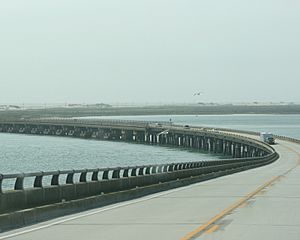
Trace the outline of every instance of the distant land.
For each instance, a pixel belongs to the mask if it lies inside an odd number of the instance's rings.
[[[119,106],[101,103],[97,104],[70,104],[62,106],[50,107],[52,106],[44,107],[27,107],[15,105],[0,105],[0,119],[14,118],[15,119],[37,118],[44,117],[73,117],[96,116],[119,116],[142,115],[215,115],[238,114],[300,114],[300,104],[288,103],[266,104],[259,103],[245,104],[219,104],[215,103],[195,104],[162,105],[132,106]]]

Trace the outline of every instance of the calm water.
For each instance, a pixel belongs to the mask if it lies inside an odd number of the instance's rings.
[[[205,160],[214,159],[217,157],[207,154],[200,154],[196,152],[164,147],[135,144],[89,140],[85,140],[70,138],[39,136],[7,134],[0,134],[0,155],[1,173],[9,173],[54,170],[61,169],[77,169],[101,167],[115,166],[138,165],[158,163]],[[160,121],[167,121],[171,118],[174,123],[216,127],[221,127],[259,131],[269,131],[274,133],[293,137],[300,138],[300,115],[227,115],[221,116],[160,116],[108,117],[106,118]]]
[[[254,114],[252,115],[187,115],[182,116],[177,115],[173,116],[168,115],[152,116],[134,116],[102,117],[93,117],[104,119],[106,118],[111,119],[140,120],[157,121],[167,121],[171,118],[174,123],[179,124],[188,124],[198,126],[229,128],[235,129],[256,131],[263,132],[271,132],[278,135],[283,135],[300,139],[300,115],[258,115]]]
[[[86,140],[71,138],[44,136],[38,136],[0,133],[0,155],[1,173],[7,173],[24,172],[53,170],[95,168],[119,166],[135,165],[154,164],[176,162],[205,160],[216,159],[216,156],[195,151],[191,151],[176,149],[168,147],[152,146],[148,145],[119,142],[100,141],[92,140]]]

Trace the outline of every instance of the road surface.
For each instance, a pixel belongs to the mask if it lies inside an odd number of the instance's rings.
[[[23,240],[48,240],[52,239],[61,240],[71,239],[76,240],[98,240],[137,239],[141,240],[159,239],[170,240],[179,239],[183,240],[194,239],[243,240],[253,239],[276,240],[300,240],[300,145],[284,141],[278,141],[279,145],[274,146],[281,157],[273,164],[239,173],[152,195],[138,199],[104,207],[57,219],[1,234],[0,239]]]

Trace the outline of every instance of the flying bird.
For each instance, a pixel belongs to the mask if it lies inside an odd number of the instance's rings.
[[[199,96],[203,94],[203,92],[197,92],[192,95],[194,96]]]

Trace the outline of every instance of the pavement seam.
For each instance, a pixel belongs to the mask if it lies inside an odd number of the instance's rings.
[[[237,202],[225,209],[220,213],[211,219],[205,224],[199,227],[182,238],[180,239],[183,240],[189,240],[194,239],[202,234],[212,227],[215,223],[223,218],[234,210],[236,209],[252,198],[257,195],[268,187],[272,186],[279,180],[287,175],[300,165],[300,154],[295,150],[294,149],[284,145],[282,146],[286,148],[292,152],[296,153],[297,157],[298,157],[297,162],[297,164],[290,168],[282,174],[274,177],[270,180],[254,191],[241,199]]]
[[[277,177],[273,177],[272,179],[261,186],[254,191],[250,193],[232,205],[225,209],[220,213],[211,219],[205,224],[196,229],[185,236],[186,237],[181,238],[181,240],[187,240],[194,239],[199,236],[214,224],[223,218],[234,210],[247,201],[257,194],[270,185],[274,182],[278,180],[282,176],[275,176]]]

